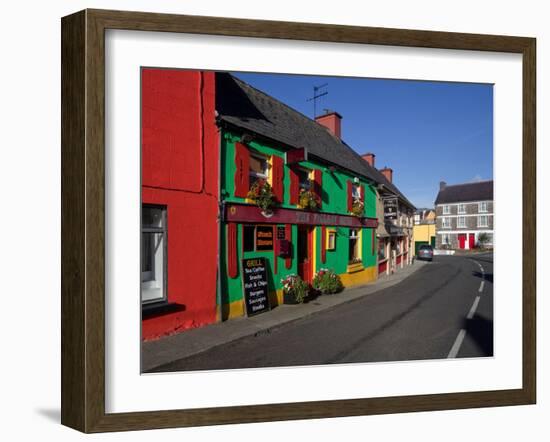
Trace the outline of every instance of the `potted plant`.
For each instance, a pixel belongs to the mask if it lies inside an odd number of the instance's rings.
[[[344,287],[339,276],[332,270],[323,268],[316,273],[312,283],[313,288],[319,292],[323,294],[333,294],[342,291]]]
[[[359,217],[362,217],[364,212],[364,203],[359,199],[355,199],[353,202],[351,211],[352,215]]]
[[[266,216],[271,216],[272,212],[271,208],[272,208],[275,202],[275,197],[272,190],[271,186],[266,180],[260,179],[255,182],[248,193],[247,198],[251,200],[261,209],[262,213]]]
[[[309,286],[306,282],[302,280],[300,276],[293,274],[291,274],[281,280],[283,287],[283,298],[284,304],[298,304],[303,303],[305,299],[308,295],[309,290]]]
[[[316,193],[310,190],[301,189],[299,197],[299,206],[307,210],[317,210],[320,205],[319,197]]]

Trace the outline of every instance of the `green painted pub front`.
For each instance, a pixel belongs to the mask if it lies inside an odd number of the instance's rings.
[[[376,238],[376,190],[372,181],[331,164],[306,156],[300,161],[288,161],[287,153],[295,150],[265,139],[250,136],[223,125],[220,129],[222,219],[220,237],[220,281],[218,299],[218,310],[224,319],[244,315],[242,272],[241,263],[243,259],[263,257],[266,261],[270,303],[272,307],[283,303],[282,278],[296,273],[309,283],[320,268],[330,269],[339,275],[345,288],[363,284],[377,279]],[[258,176],[267,180],[271,185],[278,201],[274,208],[275,216],[259,215],[261,211],[246,195],[253,181]],[[322,203],[308,219],[306,211],[299,206],[299,189],[308,186],[316,192]],[[289,254],[281,256],[277,241],[284,237],[290,245]],[[230,221],[230,214],[245,210],[255,216],[240,218],[238,222]],[[363,214],[351,214],[352,203],[359,199],[363,204]],[[267,234],[268,242],[257,240]],[[334,225],[327,224],[327,220],[334,220]],[[284,214],[285,222],[279,222]],[[316,224],[315,219],[324,220]]]

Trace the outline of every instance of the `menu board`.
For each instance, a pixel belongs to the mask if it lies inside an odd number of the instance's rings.
[[[267,271],[265,258],[258,257],[258,258],[242,259],[243,277],[243,284],[244,298],[247,316],[252,316],[270,310],[268,291]]]
[[[273,226],[256,226],[256,251],[268,251],[273,250],[273,244],[274,240],[273,235]]]

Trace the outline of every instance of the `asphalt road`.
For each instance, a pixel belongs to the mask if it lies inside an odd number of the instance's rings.
[[[466,257],[454,256],[436,256],[434,260],[397,285],[265,332],[260,335],[244,338],[156,368],[154,372],[247,368],[342,363],[417,360],[453,357],[484,357],[493,355],[493,254]]]

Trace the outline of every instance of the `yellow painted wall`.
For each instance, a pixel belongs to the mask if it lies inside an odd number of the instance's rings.
[[[420,242],[425,241],[430,243],[430,238],[436,235],[436,227],[435,223],[433,224],[419,224],[413,226],[413,238],[412,251],[414,252],[416,249],[416,242],[418,241]]]

